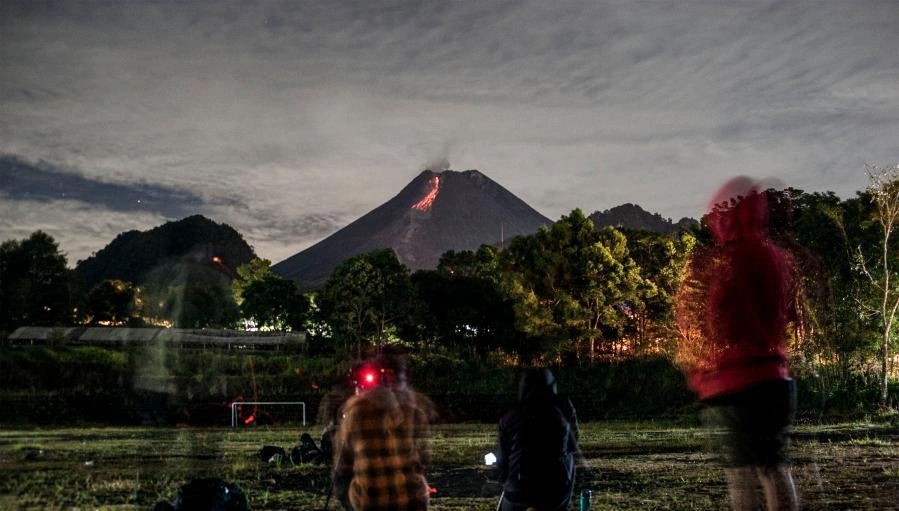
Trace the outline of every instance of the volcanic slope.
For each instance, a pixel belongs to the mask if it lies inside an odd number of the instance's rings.
[[[320,287],[339,263],[352,256],[383,248],[393,248],[400,262],[412,270],[436,268],[440,256],[447,251],[476,249],[483,244],[497,244],[518,235],[535,233],[541,225],[549,226],[552,222],[513,194],[477,170],[435,172],[425,169],[393,198],[320,242],[274,265],[272,270],[280,276],[297,281],[301,288],[312,289]]]

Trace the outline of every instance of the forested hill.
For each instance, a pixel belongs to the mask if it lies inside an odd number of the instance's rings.
[[[670,219],[666,219],[657,213],[653,214],[646,211],[637,205],[628,203],[601,212],[597,211],[588,216],[596,228],[611,226],[617,228],[624,228],[650,231],[663,234],[669,234],[698,225],[697,220],[685,217],[675,223]]]
[[[234,228],[224,223],[219,224],[201,215],[194,215],[178,221],[169,222],[148,231],[128,231],[119,235],[103,249],[86,259],[78,262],[75,269],[84,279],[88,288],[105,279],[117,279],[134,283],[141,282],[148,272],[168,262],[185,261],[208,264],[214,257],[218,257],[228,272],[233,272],[235,268],[255,257],[254,251]]]

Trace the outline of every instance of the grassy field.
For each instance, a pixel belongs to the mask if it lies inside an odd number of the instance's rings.
[[[160,500],[172,501],[178,487],[191,477],[218,476],[243,488],[254,510],[318,510],[324,507],[329,484],[327,468],[317,465],[268,464],[260,462],[255,454],[263,444],[291,447],[303,431],[319,438],[319,427],[224,429],[73,428],[69,429],[12,429],[0,428],[0,510],[147,510]],[[582,446],[584,457],[579,468],[577,489],[590,488],[594,492],[593,509],[610,510],[664,509],[703,510],[727,509],[723,476],[705,449],[709,432],[699,427],[657,422],[598,422],[582,424]],[[851,423],[795,427],[793,444],[794,472],[804,509],[821,510],[876,510],[899,509],[899,428],[887,424]],[[430,507],[435,510],[494,510],[500,490],[482,463],[483,455],[494,448],[495,425],[464,424],[436,426],[432,446],[435,457],[428,480],[437,490]],[[329,509],[339,509],[332,498]]]

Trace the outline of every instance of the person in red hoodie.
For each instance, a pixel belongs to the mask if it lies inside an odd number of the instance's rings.
[[[733,510],[758,509],[757,487],[761,486],[768,509],[798,510],[798,501],[786,453],[788,433],[795,411],[795,386],[790,374],[786,346],[790,328],[796,319],[797,282],[792,258],[788,252],[774,243],[767,232],[768,206],[765,191],[749,178],[740,177],[730,180],[716,195],[705,221],[712,236],[711,242],[697,249],[690,261],[686,277],[677,299],[677,317],[681,338],[678,360],[685,371],[689,385],[708,409],[716,424],[724,429],[724,441],[720,444],[731,506]]]

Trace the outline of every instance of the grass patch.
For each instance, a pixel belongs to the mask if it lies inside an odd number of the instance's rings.
[[[219,476],[243,488],[254,510],[317,510],[322,508],[330,485],[328,467],[309,464],[264,464],[255,457],[261,445],[278,445],[289,449],[304,431],[318,438],[319,428],[259,428],[249,429],[76,428],[0,430],[0,509],[40,510],[87,509],[114,510],[150,509],[159,500],[172,500],[179,486],[194,477]],[[705,449],[708,431],[685,423],[612,421],[581,424],[582,459],[578,471],[577,490],[592,489],[594,510],[641,510],[646,509],[717,510],[726,508],[726,489],[722,473]],[[792,451],[797,486],[805,509],[888,509],[896,505],[892,497],[899,494],[899,430],[887,423],[851,423],[797,428]],[[483,455],[496,447],[496,424],[453,424],[435,426],[431,444],[434,462],[429,472],[429,482],[438,489],[430,504],[432,510],[494,510],[500,490],[489,468],[483,466]],[[331,509],[339,508],[332,498]]]

